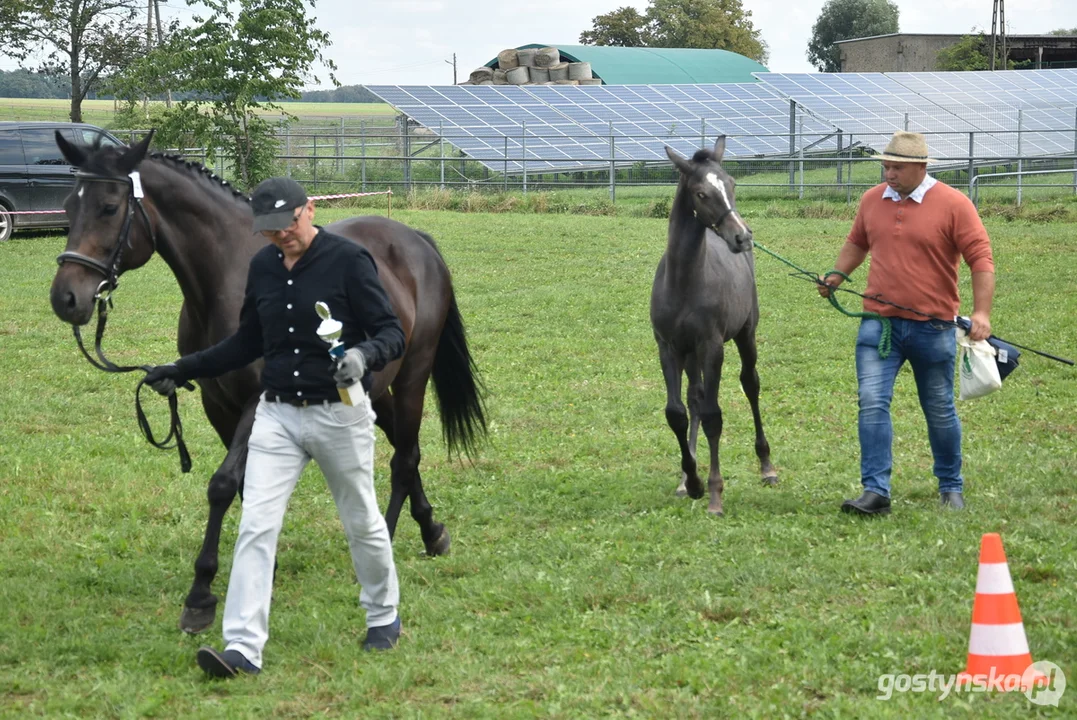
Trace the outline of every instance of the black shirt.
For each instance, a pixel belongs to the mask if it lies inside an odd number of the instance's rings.
[[[344,324],[341,340],[347,348],[359,347],[368,362],[362,385],[369,390],[370,374],[403,355],[405,343],[404,332],[378,276],[373,256],[358,244],[319,227],[315,239],[290,271],[284,267],[282,251],[270,243],[251,259],[239,328],[232,336],[205,350],[185,356],[176,363],[187,378],[214,377],[243,367],[263,356],[266,362],[261,377],[264,390],[309,400],[338,399],[328,344],[315,333],[321,321],[315,310],[316,301],[326,302],[334,319]]]

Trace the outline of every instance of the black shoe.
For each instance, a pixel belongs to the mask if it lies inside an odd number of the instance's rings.
[[[256,675],[260,673],[260,668],[252,664],[243,654],[236,650],[227,650],[220,654],[214,649],[204,645],[197,652],[197,663],[207,675],[216,678],[230,678],[241,674]]]
[[[942,492],[940,495],[940,507],[956,510],[965,509],[965,504],[962,492]]]
[[[889,514],[891,507],[890,499],[886,497],[870,491],[864,491],[860,497],[854,500],[845,500],[841,507],[842,512],[867,516]]]
[[[395,648],[399,640],[401,629],[401,623],[399,615],[393,622],[387,625],[378,627],[370,627],[364,640],[362,646],[364,651],[383,650],[389,650]]]

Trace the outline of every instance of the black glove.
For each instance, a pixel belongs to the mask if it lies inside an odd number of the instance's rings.
[[[334,379],[340,387],[348,387],[361,379],[366,372],[367,361],[362,352],[357,348],[349,348],[340,362],[330,367],[334,374]]]
[[[170,363],[163,365],[155,366],[148,372],[145,378],[145,384],[149,385],[158,393],[163,396],[169,396],[175,393],[176,385],[182,385],[186,380],[182,372],[175,363]]]

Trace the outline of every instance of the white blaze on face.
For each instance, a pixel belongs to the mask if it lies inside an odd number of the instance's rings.
[[[720,181],[715,173],[708,173],[705,177],[706,181],[715,187],[721,195],[726,207],[732,210],[731,216],[739,226],[738,232],[747,232],[748,228],[744,223],[730,201],[725,183]]]

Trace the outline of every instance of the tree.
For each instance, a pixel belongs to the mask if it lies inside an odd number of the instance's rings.
[[[743,8],[741,0],[649,0],[649,6],[642,16],[633,8],[625,7],[594,18],[592,30],[580,34],[580,41],[585,44],[674,48],[716,48],[738,53],[765,63],[768,55],[767,46],[751,19],[752,12]]]
[[[335,85],[334,64],[321,53],[330,43],[328,33],[317,29],[311,11],[314,0],[201,0],[212,12],[208,17],[194,17],[194,25],[176,29],[167,41],[129,69],[115,82],[119,92],[131,102],[144,94],[156,95],[168,87],[180,97],[188,97],[157,116],[159,137],[166,146],[186,146],[190,141],[207,148],[209,158],[215,161],[218,145],[224,145],[224,155],[234,162],[238,183],[248,188],[272,174],[277,145],[273,126],[263,116],[274,113],[291,117],[277,101],[300,99],[302,85],[319,80],[310,73],[315,62],[325,64]]]
[[[897,5],[889,0],[827,0],[813,26],[807,52],[808,59],[820,72],[839,72],[841,68],[840,50],[835,41],[896,33],[899,29],[899,11]]]
[[[938,52],[936,58],[936,69],[942,71],[974,71],[990,69],[990,37],[981,32],[964,36],[956,43]],[[1014,69],[1014,63],[1011,59],[1007,64],[1007,69]],[[1001,67],[1002,63],[999,56],[996,65]]]
[[[81,105],[87,94],[108,74],[128,64],[144,50],[138,12],[145,0],[0,0],[0,41],[6,54],[18,60],[21,66],[31,65],[41,73],[67,76],[70,80],[70,117],[72,122],[82,121]]]
[[[580,34],[579,41],[585,45],[629,47],[643,47],[649,45],[649,40],[647,36],[647,19],[632,7],[623,7],[606,14],[597,16],[593,20],[593,29]]]
[[[1048,35],[1062,36],[1066,36],[1077,35],[1077,28],[1066,29],[1065,28],[1049,31]]]

